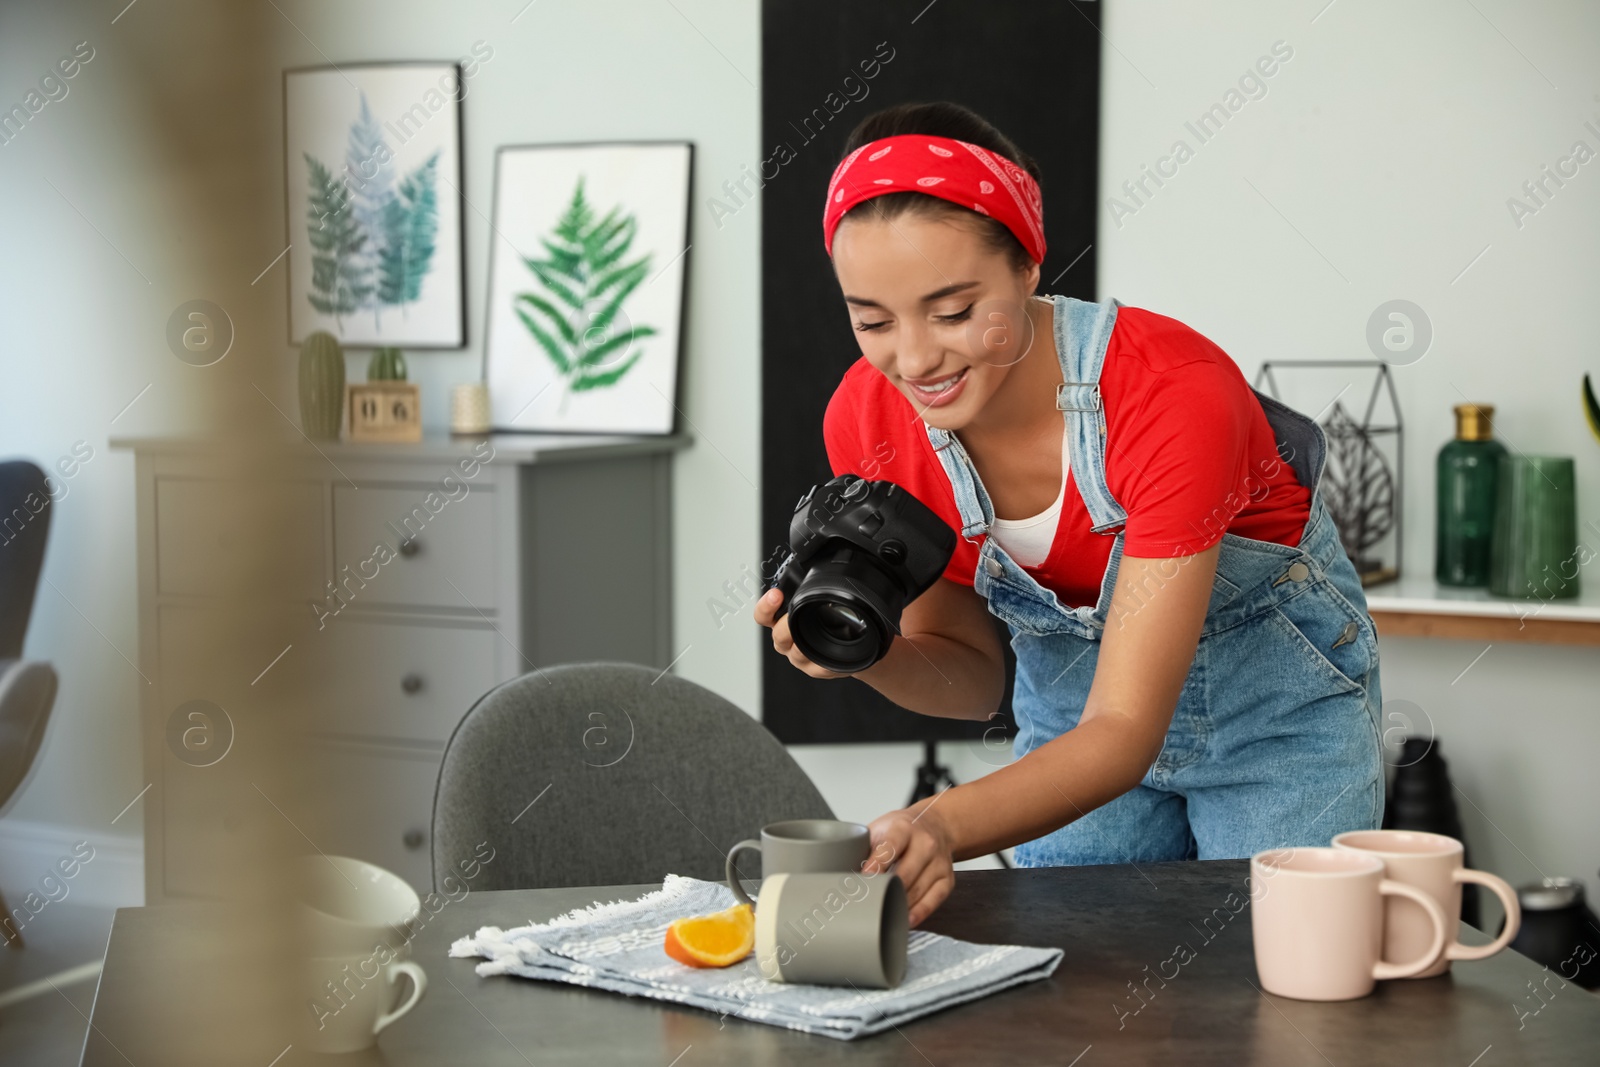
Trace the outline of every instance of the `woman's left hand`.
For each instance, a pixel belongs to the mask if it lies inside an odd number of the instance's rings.
[[[871,855],[862,868],[864,873],[873,874],[891,870],[898,874],[906,888],[911,926],[916,927],[942,904],[954,888],[953,850],[932,806],[920,806],[915,808],[892,811],[869,823]]]

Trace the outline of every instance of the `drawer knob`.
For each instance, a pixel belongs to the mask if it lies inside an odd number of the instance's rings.
[[[399,542],[398,549],[401,556],[407,558],[413,557],[420,551],[420,543],[415,537],[407,537]]]
[[[421,675],[414,672],[405,674],[401,682],[401,686],[404,692],[408,694],[414,694],[421,690],[423,686],[423,679]]]
[[[421,829],[413,828],[405,831],[402,838],[404,846],[407,850],[415,851],[421,848],[425,841],[425,834]]]

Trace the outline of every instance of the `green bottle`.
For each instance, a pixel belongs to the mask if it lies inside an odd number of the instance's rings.
[[[1493,531],[1499,459],[1507,450],[1492,437],[1493,405],[1467,403],[1454,406],[1456,436],[1439,450],[1436,467],[1436,581],[1442,585],[1469,587],[1488,585],[1490,550]]]

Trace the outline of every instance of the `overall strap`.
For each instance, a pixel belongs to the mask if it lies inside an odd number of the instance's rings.
[[[1100,304],[1063,296],[1053,298],[1055,346],[1064,381],[1057,387],[1056,406],[1066,421],[1070,464],[1091,518],[1093,532],[1111,534],[1124,524],[1127,516],[1107,487],[1104,474],[1105,422],[1098,381],[1120,301],[1112,298]],[[971,541],[988,532],[995,518],[992,503],[959,439],[949,431],[924,423],[927,436],[950,481],[962,524],[961,535]]]
[[[1291,467],[1301,484],[1315,491],[1319,484],[1326,460],[1327,444],[1325,431],[1315,420],[1289,407],[1277,399],[1252,387],[1252,391],[1261,405],[1275,436],[1279,457]]]
[[[1106,352],[1121,302],[1114,297],[1098,304],[1060,295],[1053,297],[1055,345],[1064,380],[1057,388],[1056,407],[1064,414],[1072,473],[1091,519],[1091,528],[1094,533],[1113,534],[1126,523],[1126,513],[1111,493],[1105,477],[1106,421],[1099,382]]]
[[[961,535],[974,543],[979,536],[987,534],[994,518],[993,508],[987,493],[977,476],[975,468],[960,442],[953,434],[943,429],[924,423],[928,438],[950,481],[962,524]]]

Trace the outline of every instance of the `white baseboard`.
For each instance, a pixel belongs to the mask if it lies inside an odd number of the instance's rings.
[[[70,901],[94,907],[141,906],[144,902],[144,861],[142,837],[82,831],[70,826],[0,818],[0,887],[11,910],[21,908],[31,892],[43,900]],[[63,879],[57,862],[64,859],[77,862],[76,874]],[[80,858],[93,852],[85,863]]]

